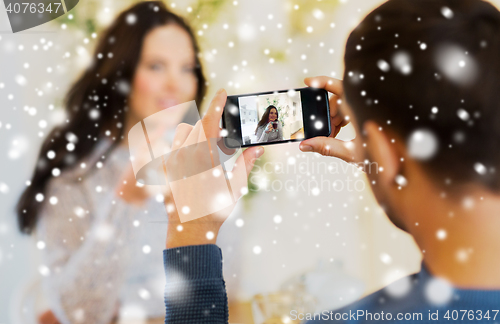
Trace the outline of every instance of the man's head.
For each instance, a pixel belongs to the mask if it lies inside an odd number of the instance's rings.
[[[366,156],[383,166],[384,171],[369,180],[376,180],[375,195],[386,208],[391,219],[400,227],[407,229],[409,224],[404,218],[406,202],[413,199],[399,192],[406,190],[421,195],[432,194],[462,197],[463,188],[479,187],[497,193],[500,189],[500,118],[500,12],[489,3],[478,0],[389,0],[369,14],[351,34],[346,44],[344,82],[345,96],[367,138]]]

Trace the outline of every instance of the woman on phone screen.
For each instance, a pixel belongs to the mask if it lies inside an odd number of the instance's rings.
[[[38,316],[39,324],[78,323],[109,324],[120,314],[133,314],[143,319],[163,321],[165,313],[163,294],[164,270],[160,262],[166,230],[166,213],[162,195],[151,194],[145,187],[136,186],[136,181],[129,158],[127,135],[131,127],[146,117],[175,105],[196,99],[199,108],[206,89],[204,78],[198,57],[198,46],[190,27],[183,19],[167,10],[162,1],[140,2],[119,15],[98,41],[93,62],[67,93],[65,104],[67,122],[54,128],[43,141],[32,178],[18,202],[17,209],[20,231],[34,235],[42,248],[43,265],[49,275],[43,278],[43,288],[50,307]]]
[[[255,132],[257,140],[257,143],[279,141],[283,140],[283,131],[281,123],[279,120],[278,111],[276,107],[270,104],[267,108],[258,124]]]

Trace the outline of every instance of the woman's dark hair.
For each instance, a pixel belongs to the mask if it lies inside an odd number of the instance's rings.
[[[465,183],[473,181],[480,183],[494,191],[500,190],[500,170],[496,170],[500,162],[500,12],[492,5],[482,0],[389,0],[369,14],[356,29],[352,31],[346,45],[344,83],[346,99],[354,111],[360,126],[367,120],[372,120],[391,130],[403,140],[407,141],[416,129],[426,129],[435,135],[439,148],[436,154],[420,163],[438,183]]]
[[[51,172],[55,167],[61,171],[74,165],[92,153],[97,143],[106,136],[105,132],[109,131],[114,141],[106,153],[111,152],[123,138],[127,110],[127,100],[133,77],[140,58],[143,41],[148,33],[155,28],[171,24],[179,26],[189,34],[194,48],[196,64],[194,72],[197,79],[197,89],[196,100],[199,108],[206,91],[206,82],[198,56],[199,48],[192,30],[182,18],[171,12],[159,1],[140,2],[120,14],[113,23],[101,36],[96,48],[93,63],[74,84],[65,97],[66,123],[56,127],[48,134],[41,147],[31,183],[24,191],[16,207],[19,227],[22,232],[30,234],[35,228],[41,203],[36,201],[35,195],[44,192],[48,183],[51,179]],[[66,147],[69,141],[75,143],[75,149],[69,152]],[[56,154],[52,159],[47,157],[49,150]]]
[[[276,110],[277,118],[278,120],[279,116],[278,109],[273,105],[271,105],[267,107],[263,115],[256,128],[255,133],[255,134],[257,133],[257,129],[265,124],[267,124],[269,121],[269,116],[271,108]]]

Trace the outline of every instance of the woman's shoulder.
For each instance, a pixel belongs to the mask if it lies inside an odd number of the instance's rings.
[[[129,161],[128,156],[128,151],[123,147],[115,147],[110,153],[106,154],[106,151],[109,147],[109,141],[104,141],[97,145],[87,157],[63,170],[58,177],[52,177],[47,184],[47,191],[54,195],[66,196],[73,195],[76,200],[78,193],[84,194],[83,188],[96,188],[96,186],[101,186],[104,192],[108,186],[115,184],[121,174],[118,170],[125,167],[127,161]],[[101,159],[103,163],[98,163]]]
[[[77,163],[75,163],[68,168],[63,171],[58,179],[61,181],[69,182],[80,181],[81,178],[83,178],[95,167],[101,156],[109,147],[111,143],[106,139],[101,139],[97,144],[89,155],[88,155],[82,160]]]

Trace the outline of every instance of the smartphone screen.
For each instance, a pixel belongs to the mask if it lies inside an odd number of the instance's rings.
[[[330,136],[331,130],[328,97],[327,91],[323,89],[311,88],[301,88],[297,89],[228,96],[222,119],[222,126],[227,132],[225,142],[228,147],[245,147],[299,141],[318,136]]]

